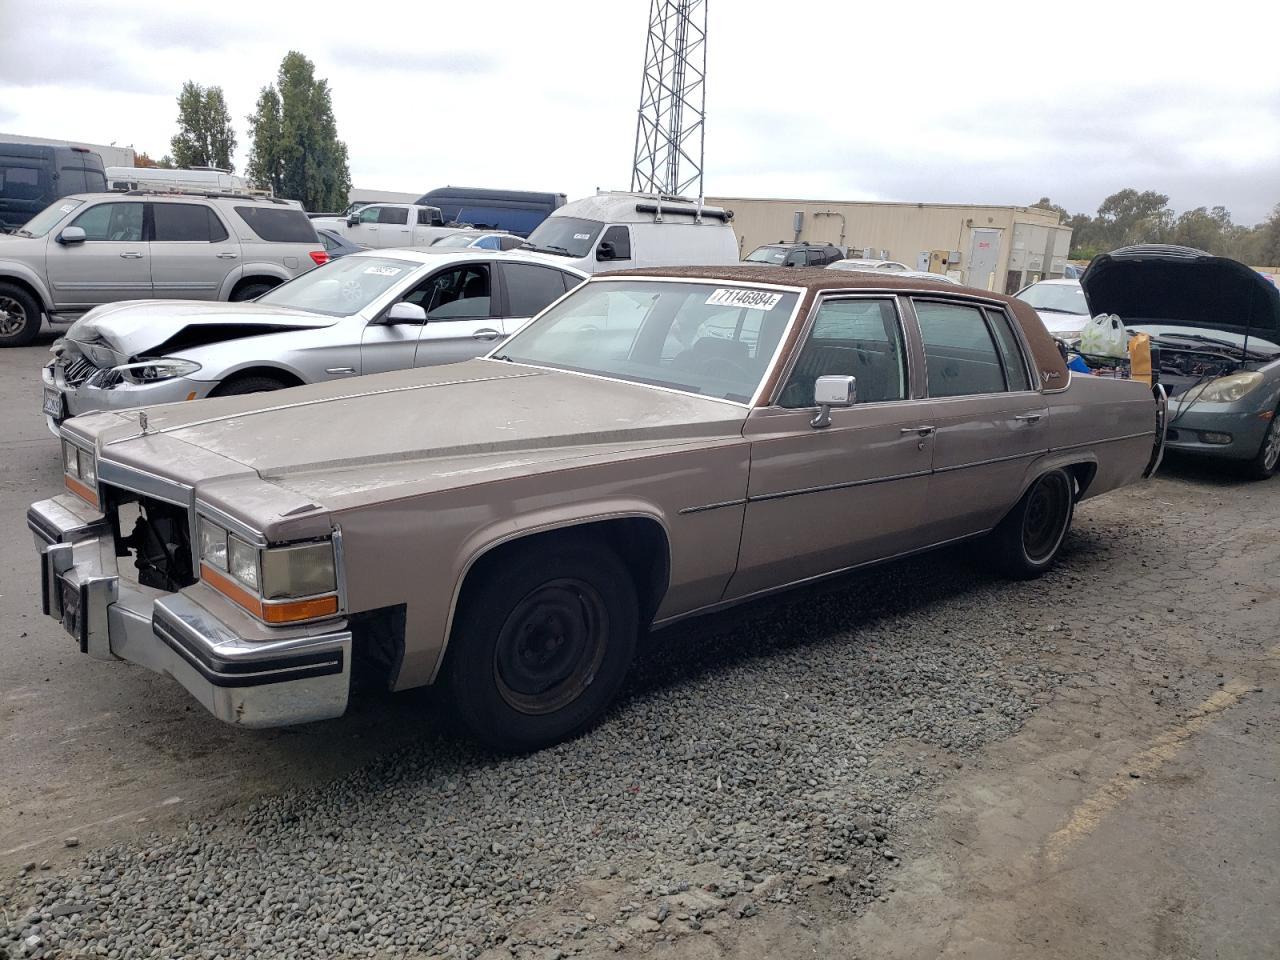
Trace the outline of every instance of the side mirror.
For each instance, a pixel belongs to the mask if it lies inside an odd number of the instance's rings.
[[[852,376],[821,376],[815,382],[815,402],[820,409],[811,422],[813,428],[822,428],[831,425],[831,409],[849,407],[857,403],[856,378]]]
[[[58,242],[68,246],[85,242],[86,236],[84,229],[77,226],[70,226],[63,229],[58,236]]]
[[[613,243],[609,241],[603,241],[597,246],[596,257],[597,261],[608,261],[616,259],[616,250]]]
[[[385,322],[389,324],[407,323],[422,324],[427,321],[426,312],[422,306],[404,301],[400,301],[391,306],[385,317]]]
[[[346,222],[348,226],[353,226],[357,225],[359,221],[359,217],[358,213],[353,213],[346,218]]]

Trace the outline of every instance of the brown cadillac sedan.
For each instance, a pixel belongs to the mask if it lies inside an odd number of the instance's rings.
[[[964,539],[985,537],[994,557],[1013,577],[1035,576],[1054,563],[1078,502],[1140,479],[1157,465],[1164,434],[1162,401],[1137,382],[1071,376],[1035,313],[1019,300],[937,283],[817,270],[716,267],[600,275],[552,305],[486,358],[287,390],[77,417],[61,427],[66,494],[32,505],[27,518],[40,549],[44,608],[91,657],[126,660],[171,675],[222,720],[251,727],[303,722],[343,714],[353,681],[399,690],[441,682],[467,731],[501,750],[530,750],[579,733],[600,716],[621,685],[641,631],[837,573]]]

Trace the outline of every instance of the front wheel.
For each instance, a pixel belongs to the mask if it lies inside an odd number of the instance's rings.
[[[1280,408],[1272,414],[1258,452],[1248,463],[1245,469],[1250,477],[1261,480],[1269,478],[1275,474],[1280,463]]]
[[[995,557],[1004,574],[1017,579],[1029,579],[1037,577],[1049,569],[1057,558],[1073,517],[1075,497],[1075,488],[1073,478],[1064,470],[1054,470],[1039,477],[992,534]]]
[[[16,285],[8,283],[0,283],[0,347],[16,347],[25,346],[34,341],[40,331],[42,314],[40,304],[24,289]]]
[[[468,736],[489,747],[504,752],[530,752],[579,734],[594,724],[619,691],[634,654],[639,629],[637,595],[629,572],[613,550],[587,539],[553,539],[524,546],[516,545],[479,564],[469,575],[450,639],[445,677],[453,709]]]

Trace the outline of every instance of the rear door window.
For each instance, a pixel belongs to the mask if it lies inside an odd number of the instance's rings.
[[[565,293],[565,289],[562,272],[549,267],[544,267],[527,264],[503,263],[501,267],[506,284],[508,300],[507,315],[513,317],[532,317]]]
[[[1002,362],[992,335],[981,310],[974,306],[928,301],[914,301],[925,351],[928,392],[931,397],[950,397],[1004,392],[1006,388]]]
[[[401,225],[406,225],[408,222],[409,209],[390,207],[379,208],[380,210],[377,222],[380,224]]]
[[[264,205],[260,207],[247,205],[234,207],[236,212],[257,237],[265,241],[303,243],[315,246],[319,244],[314,228],[304,212],[296,208],[284,208]]]
[[[154,241],[195,242],[211,243],[212,237],[208,208],[201,204],[167,203],[154,203],[152,206]]]

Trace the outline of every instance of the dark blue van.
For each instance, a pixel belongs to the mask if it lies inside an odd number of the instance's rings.
[[[100,155],[84,147],[25,143],[0,143],[0,231],[12,232],[57,200],[70,194],[106,192],[107,187],[104,167]]]
[[[466,223],[481,229],[503,230],[525,237],[553,211],[566,203],[566,194],[473,188],[445,187],[430,191],[415,201],[418,205],[439,207],[446,222]]]

